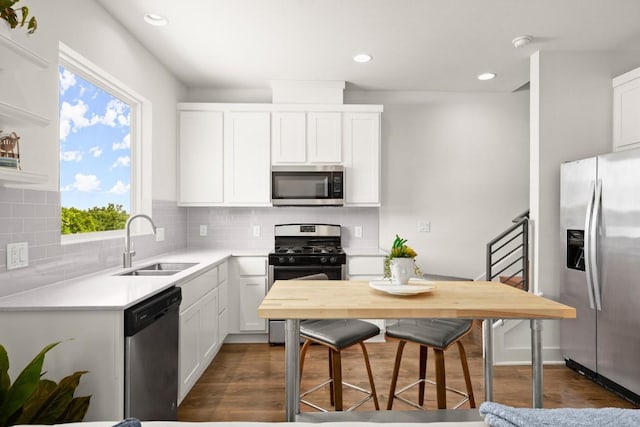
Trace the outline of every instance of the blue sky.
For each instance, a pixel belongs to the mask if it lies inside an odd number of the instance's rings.
[[[128,213],[130,209],[130,163],[131,159],[130,140],[130,106],[60,65],[59,72],[60,150],[60,181],[61,201],[62,207],[75,207],[81,209],[104,206],[110,203],[121,204]]]

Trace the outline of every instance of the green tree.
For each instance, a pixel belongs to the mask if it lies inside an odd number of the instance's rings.
[[[72,234],[101,231],[118,230],[124,228],[129,215],[123,208],[123,206],[110,203],[106,206],[100,207],[95,207],[85,210],[81,210],[75,207],[67,208],[62,206],[61,215],[61,234]]]

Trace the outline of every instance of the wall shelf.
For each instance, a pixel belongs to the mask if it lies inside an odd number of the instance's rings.
[[[41,115],[35,114],[16,106],[0,101],[0,126],[20,126],[29,125],[46,126],[50,123],[49,119]]]
[[[46,182],[47,178],[46,175],[27,172],[10,168],[0,167],[0,185],[31,184],[37,184]]]
[[[3,34],[0,34],[0,70],[9,69],[16,69],[35,66],[42,69],[48,68],[49,64],[48,60],[36,53],[24,47],[7,36]]]

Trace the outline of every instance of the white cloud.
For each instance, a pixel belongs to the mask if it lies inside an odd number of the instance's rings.
[[[120,156],[113,164],[111,167],[111,169],[113,169],[119,166],[125,166],[125,167],[129,166],[130,162],[130,157],[128,156]]]
[[[102,148],[99,146],[94,146],[89,149],[89,153],[90,153],[96,158],[101,156],[103,152]]]
[[[116,151],[114,150],[130,149],[130,135],[128,132],[128,134],[124,136],[123,140],[120,142],[114,142],[112,145],[112,150]]]
[[[63,161],[68,162],[72,161],[79,162],[82,160],[82,152],[80,151],[65,151],[60,153],[60,159]]]
[[[70,132],[75,132],[79,129],[91,125],[90,121],[85,116],[89,107],[81,100],[79,100],[74,106],[67,102],[63,102],[60,111],[60,139],[64,141]]]
[[[68,185],[62,188],[61,191],[67,191],[76,190],[82,192],[94,192],[100,190],[100,182],[95,175],[86,175],[79,173],[75,175],[75,179],[74,183]]]
[[[65,69],[62,73],[59,74],[59,79],[60,93],[63,94],[67,91],[66,90],[75,85],[76,83],[75,75],[69,71]]]
[[[119,195],[128,193],[130,189],[130,184],[125,184],[119,180],[118,180],[116,184],[109,190],[109,193],[111,193]]]
[[[128,111],[126,116],[124,113],[125,109],[128,110],[128,105],[118,99],[111,99],[107,105],[103,116],[94,115],[91,119],[92,124],[98,123],[112,127],[116,127],[116,121],[120,126],[129,125],[129,115]]]

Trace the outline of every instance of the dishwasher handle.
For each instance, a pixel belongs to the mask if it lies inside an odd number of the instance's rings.
[[[139,303],[125,310],[124,315],[124,321],[125,337],[131,337],[156,321],[172,310],[177,310],[182,299],[181,294],[181,288],[174,286]]]

